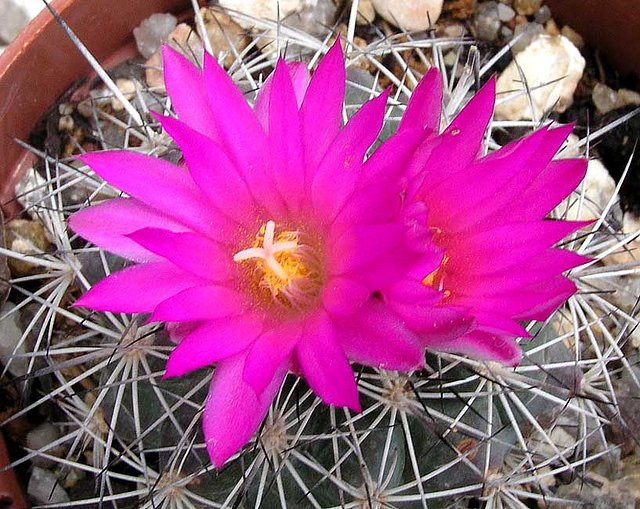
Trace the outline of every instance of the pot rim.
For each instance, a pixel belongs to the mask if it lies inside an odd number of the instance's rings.
[[[19,177],[33,164],[35,157],[16,143],[14,139],[27,140],[34,127],[45,114],[76,81],[86,75],[90,67],[46,8],[25,28],[0,56],[0,205],[6,216],[11,217],[19,213],[20,208],[15,199],[14,187]],[[146,0],[142,3],[129,0],[53,0],[50,6],[60,14],[97,59],[102,63],[109,62],[108,57],[115,54],[124,47],[134,47],[133,30],[142,20],[156,12],[169,12],[178,15],[193,8],[190,0]],[[96,31],[96,26],[103,27]]]

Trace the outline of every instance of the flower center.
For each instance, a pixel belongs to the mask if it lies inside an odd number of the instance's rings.
[[[276,223],[272,219],[261,226],[252,247],[239,251],[232,258],[237,263],[252,262],[254,266],[250,278],[253,286],[257,288],[261,294],[266,293],[274,302],[289,308],[300,310],[305,310],[312,306],[319,296],[323,282],[322,265],[316,249],[304,242],[300,232],[296,231],[284,230],[276,234]]]
[[[451,294],[450,290],[446,288],[445,275],[446,266],[450,258],[446,251],[439,266],[433,271],[423,278],[422,282],[425,286],[429,286],[439,291],[443,292],[443,301],[449,298]],[[435,227],[437,228],[432,228],[432,238],[436,245],[442,248],[444,248],[442,241],[441,243],[442,235],[442,229]]]

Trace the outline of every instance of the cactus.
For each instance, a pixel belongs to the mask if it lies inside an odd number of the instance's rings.
[[[20,184],[17,196],[29,217],[43,225],[52,248],[21,251],[2,247],[0,254],[31,266],[30,273],[10,278],[14,308],[5,308],[1,321],[20,316],[25,334],[5,362],[5,374],[13,363],[26,363],[25,374],[12,380],[23,393],[22,407],[2,422],[5,429],[20,418],[53,422],[60,432],[59,440],[33,451],[28,449],[14,466],[38,458],[55,462],[55,474],[77,507],[270,507],[425,508],[466,507],[474,501],[488,507],[526,507],[571,502],[555,493],[558,485],[585,476],[590,464],[616,455],[635,432],[628,404],[640,388],[629,354],[637,322],[634,309],[624,308],[617,295],[630,290],[619,276],[638,272],[636,263],[602,265],[602,260],[634,241],[638,233],[619,232],[613,216],[615,195],[604,210],[593,210],[580,189],[557,212],[560,218],[583,206],[598,216],[589,234],[569,240],[572,248],[595,259],[572,273],[580,291],[546,323],[527,325],[535,338],[524,344],[525,360],[515,369],[447,354],[429,355],[426,369],[408,374],[361,368],[358,378],[363,413],[325,406],[295,376],[289,375],[257,437],[218,473],[210,466],[199,424],[211,368],[180,379],[162,380],[164,365],[172,346],[161,327],[144,324],[143,317],[89,312],[68,305],[94,282],[122,266],[122,261],[85,243],[66,228],[65,217],[95,200],[118,194],[73,158],[57,159],[30,147],[42,159]],[[448,120],[462,107],[477,79],[489,74],[498,58],[486,59],[465,41],[431,39],[416,41],[407,36],[376,40],[362,49],[347,45],[348,87],[345,117],[368,96],[378,93],[381,76],[396,87],[383,136],[392,133],[417,77],[407,61],[432,59],[446,78],[445,114]],[[149,107],[168,107],[162,93],[142,88],[132,104],[150,124],[137,128],[125,109],[115,117],[104,112],[100,103],[92,104],[91,126],[99,138],[106,133],[124,149],[133,145],[173,158],[175,150],[147,114]],[[253,90],[275,60],[249,48],[238,54],[230,72],[238,82]],[[287,28],[278,33],[280,48],[294,43],[313,61],[329,44]],[[493,131],[508,131],[515,126],[495,121],[487,135],[487,151],[497,147]],[[443,52],[457,50],[460,62],[452,68],[443,65]],[[398,62],[404,72],[399,79],[383,62]],[[532,122],[518,122],[515,129],[532,129]],[[261,20],[260,28],[271,29],[275,24]]]

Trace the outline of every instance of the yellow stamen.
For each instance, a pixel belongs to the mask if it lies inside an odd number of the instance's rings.
[[[255,262],[255,269],[252,273],[252,279],[258,288],[269,291],[274,301],[292,308],[306,308],[318,297],[322,283],[321,268],[320,261],[315,250],[310,246],[300,242],[300,232],[284,230],[276,235],[276,223],[270,219],[260,228],[253,246],[236,253],[233,258],[236,263],[251,261]]]
[[[429,274],[422,280],[422,285],[429,286],[435,289],[442,291],[443,287],[443,271],[449,259],[449,257],[445,254],[442,259],[441,263],[434,271]]]

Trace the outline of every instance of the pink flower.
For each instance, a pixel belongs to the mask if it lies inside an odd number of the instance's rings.
[[[71,228],[94,244],[138,263],[99,282],[78,301],[76,305],[113,312],[152,313],[151,320],[168,322],[170,330],[179,330],[182,339],[169,358],[165,376],[178,376],[217,362],[203,418],[206,443],[214,465],[219,467],[253,436],[289,369],[301,373],[314,391],[328,404],[360,410],[357,387],[349,361],[399,370],[410,370],[423,365],[423,338],[445,342],[468,330],[469,322],[456,311],[435,309],[442,293],[423,284],[417,295],[396,290],[399,308],[408,298],[417,314],[410,331],[396,311],[385,306],[377,291],[395,284],[417,269],[427,274],[437,269],[443,255],[429,242],[424,207],[418,204],[405,213],[401,197],[401,176],[423,136],[423,129],[406,129],[379,147],[365,162],[365,155],[381,129],[388,93],[369,101],[342,127],[345,72],[340,44],[335,44],[310,79],[304,65],[279,63],[260,91],[254,109],[215,60],[206,55],[202,72],[167,46],[163,49],[166,87],[179,119],[158,116],[158,120],[182,150],[187,170],[162,160],[124,150],[89,154],[80,158],[100,176],[129,195],[84,209],[70,217]]]
[[[424,283],[445,292],[442,307],[468,311],[477,322],[474,329],[450,342],[426,340],[428,348],[466,354],[476,358],[492,359],[515,366],[520,360],[521,353],[515,338],[530,336],[519,322],[531,320],[544,320],[576,291],[576,286],[562,273],[586,262],[587,258],[555,246],[569,234],[589,223],[545,219],[550,212],[577,187],[586,173],[585,159],[551,160],[572,130],[572,126],[553,128],[545,127],[488,155],[483,157],[483,138],[494,109],[495,80],[491,79],[476,95],[444,131],[440,132],[442,89],[440,74],[435,70],[429,72],[415,90],[399,127],[399,133],[416,128],[424,129],[425,140],[406,170],[408,180],[407,201],[414,204],[424,204],[428,210],[427,224],[433,235],[432,239],[444,252],[444,259],[436,271],[423,273]]]

